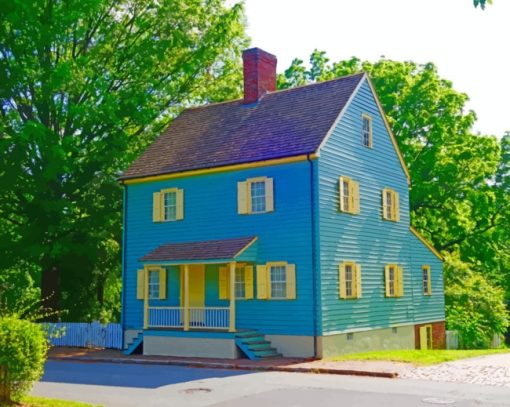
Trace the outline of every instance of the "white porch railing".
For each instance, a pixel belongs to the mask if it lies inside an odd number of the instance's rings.
[[[174,307],[150,306],[148,309],[148,328],[170,328],[209,329],[227,330],[230,326],[230,307],[190,307],[187,314],[184,307]]]

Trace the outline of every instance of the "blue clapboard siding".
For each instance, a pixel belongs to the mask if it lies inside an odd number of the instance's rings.
[[[136,300],[136,270],[142,267],[138,259],[161,244],[169,242],[184,242],[231,238],[247,236],[258,236],[257,263],[261,264],[270,261],[286,261],[296,265],[297,300],[239,300],[236,304],[236,326],[257,329],[267,334],[313,335],[312,272],[312,237],[311,214],[310,163],[305,161],[280,165],[130,185],[126,186],[128,211],[126,222],[126,268],[124,286],[125,294],[124,329],[140,329],[143,324],[143,300]],[[275,211],[267,214],[241,215],[237,214],[237,182],[260,175],[274,178],[274,193]],[[175,222],[152,223],[152,200],[153,192],[172,187],[182,188],[184,192],[184,220]],[[206,305],[226,306],[227,302],[218,300],[218,265],[207,266]],[[178,305],[178,272],[176,268],[168,273],[169,295],[166,301],[151,301],[151,305]]]
[[[413,291],[410,265],[408,187],[406,178],[369,86],[365,80],[321,151],[319,162],[319,220],[322,314],[323,329],[325,334],[350,330],[392,326],[413,322]],[[355,261],[361,265],[362,275],[362,298],[354,300],[339,300],[338,264],[347,260]],[[361,212],[357,216],[338,212],[338,180],[339,176],[348,176],[360,183]],[[404,266],[404,296],[400,298],[385,298],[384,266],[389,263],[397,263]],[[398,192],[400,197],[400,223],[382,220],[381,192],[386,186]],[[372,116],[373,132],[373,148],[363,147],[361,133],[363,112]]]
[[[122,326],[114,323],[103,325],[95,321],[94,323],[54,323],[44,324],[48,332],[51,345],[56,346],[81,347],[95,347],[117,349],[122,349]]]
[[[444,289],[442,267],[442,262],[411,232],[409,235],[409,242],[411,250],[411,259],[413,278],[417,283],[413,285],[414,291],[413,304],[415,319],[415,323],[420,323],[445,320]],[[429,265],[431,268],[431,281],[432,295],[423,295],[422,276],[422,265]]]

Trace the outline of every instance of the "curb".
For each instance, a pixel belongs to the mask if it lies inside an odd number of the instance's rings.
[[[207,362],[194,362],[178,360],[151,360],[135,358],[126,359],[122,358],[94,358],[74,356],[68,357],[53,357],[49,356],[47,360],[60,361],[71,361],[91,363],[105,363],[130,364],[163,365],[180,366],[185,367],[236,370],[261,371],[271,371],[295,373],[335,374],[336,375],[348,375],[385,378],[397,378],[399,373],[393,372],[382,372],[342,369],[322,368],[320,367],[314,368],[283,366],[266,366],[244,365],[239,365],[231,363]]]

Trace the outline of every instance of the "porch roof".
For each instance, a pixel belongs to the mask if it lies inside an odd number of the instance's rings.
[[[188,262],[193,263],[200,261],[205,261],[233,260],[238,258],[257,240],[256,236],[219,240],[214,240],[194,242],[167,243],[159,246],[138,260],[141,262],[148,263],[160,262],[179,264]]]

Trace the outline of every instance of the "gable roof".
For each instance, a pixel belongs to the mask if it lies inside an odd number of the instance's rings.
[[[138,260],[142,262],[163,261],[191,261],[221,259],[234,259],[256,240],[256,236],[230,239],[180,243],[169,243],[161,245]]]
[[[263,96],[256,104],[244,105],[242,99],[224,103],[207,105],[183,111],[145,152],[121,175],[121,180],[145,177],[239,164],[251,163],[315,153],[364,77],[364,72],[327,81],[270,93]]]

